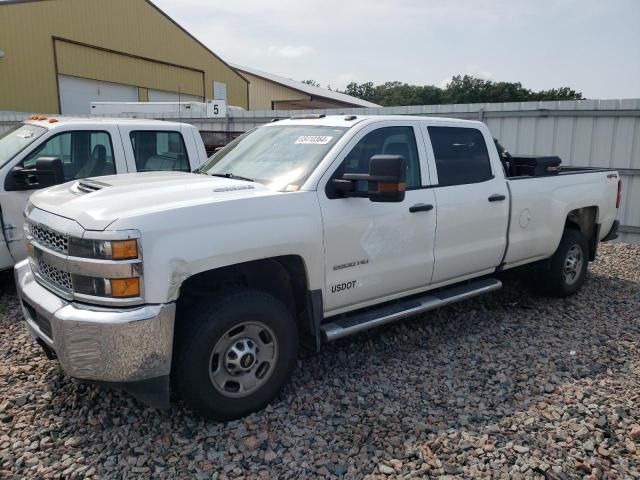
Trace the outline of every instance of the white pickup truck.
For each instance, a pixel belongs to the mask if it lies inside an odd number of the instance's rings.
[[[15,262],[26,258],[23,235],[23,213],[29,196],[38,189],[76,179],[151,170],[193,171],[207,159],[204,145],[197,129],[191,125],[161,121],[96,118],[75,118],[34,116],[0,136],[0,270],[11,269]]]
[[[237,418],[266,405],[286,383],[296,363],[299,344],[317,350],[323,342],[501,288],[495,273],[535,262],[545,292],[558,296],[572,295],[584,283],[588,261],[595,258],[598,242],[615,237],[619,179],[615,170],[559,169],[553,158],[501,158],[487,127],[483,123],[451,119],[399,116],[316,116],[286,119],[254,129],[219,151],[196,173],[162,172],[103,177],[99,182],[76,181],[36,192],[25,212],[29,259],[17,264],[15,274],[28,328],[51,358],[57,357],[69,376],[119,386],[151,405],[168,408],[170,382],[191,408],[215,419]]]

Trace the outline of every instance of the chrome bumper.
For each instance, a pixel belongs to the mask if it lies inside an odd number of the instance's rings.
[[[83,305],[64,300],[36,282],[27,260],[15,265],[15,280],[27,327],[32,336],[42,341],[55,352],[64,370],[71,376],[79,379],[106,382],[135,382],[170,375],[175,309],[175,304],[147,305],[134,308],[111,308]]]

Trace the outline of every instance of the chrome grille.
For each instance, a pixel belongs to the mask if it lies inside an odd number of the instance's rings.
[[[38,243],[43,246],[64,254],[68,254],[68,236],[61,234],[41,225],[31,224],[30,227],[30,234],[36,241]]]
[[[39,259],[36,259],[35,262],[38,272],[42,278],[56,288],[67,292],[71,292],[72,286],[71,274],[61,270],[46,263]]]

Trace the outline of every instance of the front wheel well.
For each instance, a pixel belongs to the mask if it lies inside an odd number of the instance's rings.
[[[313,316],[310,299],[306,268],[303,259],[296,255],[287,255],[255,260],[218,268],[198,273],[185,280],[181,286],[178,303],[179,307],[179,313],[195,307],[199,297],[215,294],[223,295],[224,290],[240,288],[249,288],[262,291],[278,299],[286,306],[297,321],[302,340],[315,335]]]

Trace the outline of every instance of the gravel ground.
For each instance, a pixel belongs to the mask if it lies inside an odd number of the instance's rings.
[[[157,477],[232,478],[425,478],[540,478],[557,479],[640,478],[640,246],[603,245],[598,262],[592,264],[590,281],[580,294],[565,300],[550,300],[535,296],[527,285],[511,278],[502,291],[328,345],[321,354],[303,354],[291,384],[269,408],[241,420],[222,424],[200,420],[179,404],[168,413],[146,408],[125,394],[71,382],[25,334],[10,276],[0,279],[0,477],[122,478]]]

